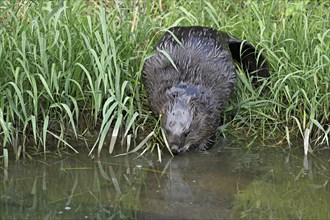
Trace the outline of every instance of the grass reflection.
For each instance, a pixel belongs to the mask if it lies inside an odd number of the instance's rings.
[[[1,218],[6,219],[78,219],[88,218],[97,219],[124,219],[129,219],[134,218],[135,214],[139,207],[139,193],[144,177],[144,171],[135,167],[131,167],[130,163],[116,164],[103,163],[100,161],[88,164],[82,161],[67,159],[50,163],[30,163],[18,162],[5,181],[1,182]],[[21,174],[20,170],[27,171]]]
[[[330,186],[328,182],[330,177],[327,173],[329,173],[329,161],[323,160],[315,160],[315,157],[298,158],[291,155],[276,159],[270,160],[276,163],[270,163],[263,169],[266,171],[264,175],[256,180],[240,193],[236,195],[236,199],[232,214],[233,219],[241,218],[248,219],[330,219]]]

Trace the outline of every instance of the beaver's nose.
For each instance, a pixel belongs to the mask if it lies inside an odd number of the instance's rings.
[[[179,147],[176,145],[172,145],[171,150],[171,151],[173,155],[177,155],[179,152]]]

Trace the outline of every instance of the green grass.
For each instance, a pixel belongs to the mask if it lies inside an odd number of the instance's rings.
[[[63,147],[79,151],[72,143],[77,140],[83,140],[89,131],[97,131],[98,137],[92,146],[87,146],[91,152],[101,153],[102,148],[112,153],[116,146],[126,145],[125,151],[145,149],[150,150],[157,149],[159,156],[162,143],[161,133],[155,119],[150,115],[140,78],[144,60],[152,51],[152,47],[167,27],[178,25],[199,25],[210,26],[251,42],[266,55],[271,67],[271,76],[268,83],[271,91],[264,96],[260,96],[261,89],[253,89],[248,79],[242,72],[238,73],[239,80],[237,94],[225,111],[224,123],[219,129],[223,135],[238,132],[242,135],[268,140],[278,140],[290,143],[301,138],[305,151],[321,144],[329,144],[330,120],[330,59],[329,55],[330,47],[329,2],[302,1],[298,2],[272,0],[259,2],[255,1],[139,1],[135,4],[129,0],[103,2],[95,1],[27,1],[23,3],[5,0],[0,2],[0,139],[2,147],[17,158],[32,152],[46,153],[53,150],[50,146],[56,141],[56,149],[60,153]],[[133,144],[138,137],[140,142]]]

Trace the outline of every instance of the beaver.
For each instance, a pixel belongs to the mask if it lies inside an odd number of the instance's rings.
[[[208,27],[194,26],[187,27],[172,27],[162,36],[155,49],[155,54],[145,60],[142,72],[142,81],[146,90],[151,110],[158,116],[162,115],[162,127],[165,132],[167,140],[173,154],[185,152],[191,148],[202,150],[208,149],[214,142],[216,130],[220,123],[221,117],[221,112],[227,104],[228,100],[235,90],[236,78],[235,61],[241,66],[244,71],[254,76],[252,83],[256,86],[260,84],[257,78],[269,76],[268,64],[264,56],[260,54],[251,43],[233,37],[226,33]]]

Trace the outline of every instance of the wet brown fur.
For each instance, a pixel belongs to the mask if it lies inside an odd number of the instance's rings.
[[[156,54],[146,60],[143,69],[142,80],[148,95],[149,103],[152,110],[155,114],[163,116],[163,126],[169,143],[173,153],[183,152],[193,147],[203,150],[207,149],[213,141],[214,134],[220,122],[221,112],[227,104],[229,98],[235,89],[236,81],[236,74],[234,60],[240,63],[243,68],[246,72],[252,73],[257,77],[265,77],[269,75],[268,66],[263,56],[257,56],[257,51],[250,43],[234,38],[227,34],[211,28],[203,27],[175,27],[169,29],[160,40],[156,47]],[[255,80],[255,85],[259,82]]]

